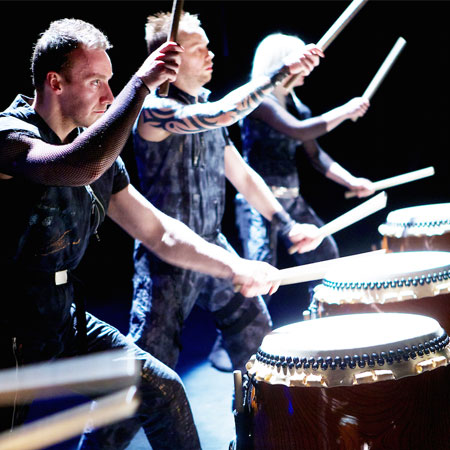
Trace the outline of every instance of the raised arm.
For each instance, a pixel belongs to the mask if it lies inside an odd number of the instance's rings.
[[[272,77],[263,77],[255,79],[235,90],[216,102],[202,103],[183,105],[173,100],[154,97],[149,102],[145,104],[139,120],[138,129],[140,135],[145,139],[151,141],[160,141],[166,138],[170,133],[181,134],[195,133],[225,126],[232,125],[255,109],[267,95],[289,75],[302,72],[308,75],[319,62],[319,57],[324,55],[315,45],[308,45],[303,49],[301,54],[295,56],[295,62],[292,54],[282,68],[277,71]]]
[[[269,97],[265,99],[257,109],[252,113],[252,117],[266,123],[274,129],[292,138],[303,142],[318,138],[330,131],[348,119],[355,120],[365,114],[369,106],[369,102],[365,99],[361,98],[355,98],[343,105],[333,109],[321,115],[302,120],[298,119],[287,111],[274,99]]]
[[[51,145],[37,138],[33,130],[8,131],[11,121],[9,117],[0,118],[0,172],[10,176],[23,176],[35,182],[48,185],[60,185],[73,186],[89,184],[105,172],[113,163],[123,148],[148,92],[166,80],[174,80],[179,62],[176,55],[183,50],[175,44],[171,43],[162,46],[148,57],[137,73],[131,79],[104,115],[69,144],[61,145]]]

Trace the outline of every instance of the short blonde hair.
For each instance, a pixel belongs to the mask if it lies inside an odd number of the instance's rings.
[[[256,49],[252,65],[251,78],[256,78],[263,75],[268,76],[272,75],[274,71],[280,68],[285,57],[291,53],[300,50],[305,44],[301,39],[295,36],[279,33],[275,33],[265,37],[259,44]]]
[[[145,27],[145,38],[147,45],[147,49],[149,54],[165,42],[167,41],[170,32],[170,28],[172,21],[172,13],[170,12],[163,13],[162,11],[148,17]],[[189,32],[195,31],[202,27],[198,15],[186,12],[182,12],[181,17],[180,15],[179,29]]]

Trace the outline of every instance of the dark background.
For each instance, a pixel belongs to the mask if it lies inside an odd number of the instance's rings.
[[[300,98],[318,115],[362,94],[397,39],[402,36],[408,43],[372,100],[371,107],[365,117],[355,123],[348,121],[318,141],[335,160],[355,175],[366,177],[374,181],[434,165],[436,176],[388,190],[388,207],[334,235],[342,255],[366,251],[379,246],[381,237],[377,229],[389,211],[415,205],[449,202],[449,85],[450,3],[446,1],[369,1],[327,50],[325,58],[297,91]],[[33,96],[29,67],[32,46],[51,21],[66,17],[75,17],[91,22],[107,34],[114,46],[110,53],[115,74],[110,85],[116,95],[145,58],[144,25],[148,15],[172,9],[172,1],[142,1],[33,1],[1,1],[0,19],[2,62],[2,87],[0,91],[0,109],[7,108],[18,92]],[[215,53],[213,81],[207,86],[213,91],[211,99],[217,99],[247,81],[253,54],[258,42],[270,32],[296,33],[306,42],[317,42],[351,2],[345,1],[298,0],[294,1],[184,1],[185,9],[199,15],[210,40],[210,48]],[[131,290],[133,240],[107,219],[100,230],[101,242],[93,241],[79,270],[79,275],[89,288],[88,309],[127,333]],[[344,200],[344,188],[324,178],[299,158],[303,195],[326,223],[359,204],[362,200]],[[200,310],[195,310],[186,325],[183,342],[185,346],[178,369],[182,373],[183,369],[205,359],[215,338],[214,326],[210,318]],[[272,299],[271,312],[275,326],[299,320],[307,298],[304,285],[282,287]],[[226,213],[222,227],[230,242],[240,251],[234,219],[233,200],[235,191],[228,185]],[[64,402],[57,406],[52,401],[38,403],[30,419],[51,413],[66,406]],[[122,154],[133,181],[138,185],[132,148],[129,142]],[[239,128],[235,125],[229,129],[236,145],[240,149]]]
[[[446,1],[369,1],[327,50],[325,58],[297,91],[298,95],[317,115],[361,95],[398,38],[402,36],[408,43],[372,100],[371,108],[364,118],[355,123],[348,121],[318,141],[325,150],[353,174],[377,180],[434,165],[437,174],[433,177],[388,190],[388,205],[386,209],[336,234],[335,238],[343,255],[364,251],[379,246],[380,238],[377,228],[389,211],[409,206],[449,201],[448,183],[449,171],[448,143],[449,139],[449,33],[450,3]],[[32,96],[29,67],[32,45],[52,20],[68,17],[80,18],[92,23],[105,32],[114,46],[110,53],[115,74],[111,83],[113,92],[117,94],[145,57],[144,26],[147,15],[172,9],[172,1],[127,1],[29,2],[1,2],[0,28],[2,37],[3,83],[0,92],[0,108],[6,108],[18,92]],[[297,34],[306,42],[317,42],[350,3],[346,1],[187,1],[183,4],[190,13],[198,13],[210,40],[210,48],[215,53],[213,81],[206,86],[212,90],[212,99],[216,99],[247,81],[253,53],[258,42],[269,33],[278,32]],[[90,308],[109,308],[117,301],[127,310],[131,297],[132,255],[133,241],[108,220],[100,231],[101,243],[93,242],[80,269],[81,275],[90,288],[92,298]],[[303,194],[326,223],[359,204],[361,200],[344,200],[344,188],[328,180],[316,172],[300,158],[299,164]],[[230,241],[240,250],[234,219],[233,203],[234,191],[229,185],[223,229]],[[129,143],[122,154],[133,180],[137,184],[132,148]],[[236,145],[240,149],[238,125],[229,128]],[[123,314],[115,324],[126,331],[127,314]],[[289,295],[287,288],[279,290],[278,296]]]

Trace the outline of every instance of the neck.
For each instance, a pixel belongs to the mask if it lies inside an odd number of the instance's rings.
[[[175,86],[181,90],[194,97],[198,100],[198,96],[200,93],[202,86],[195,85],[191,83],[182,82],[181,80],[176,80],[174,83]]]
[[[289,93],[289,90],[288,90],[281,85],[279,85],[274,89],[273,94],[276,98],[282,107],[285,108],[286,104],[286,98]]]
[[[31,106],[55,133],[64,144],[69,134],[73,131],[74,128],[73,124],[69,124],[67,120],[65,120],[60,110],[59,104],[47,98],[43,94],[36,93],[35,97]]]

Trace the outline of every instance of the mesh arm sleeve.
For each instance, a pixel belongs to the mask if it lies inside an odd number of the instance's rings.
[[[37,183],[48,185],[78,186],[89,184],[103,174],[114,162],[122,150],[127,140],[134,122],[138,115],[144,100],[149,91],[140,79],[134,75],[104,115],[69,144],[59,145],[51,145],[34,136],[29,132],[16,131],[2,132],[0,139],[0,172],[13,176],[23,176]]]

